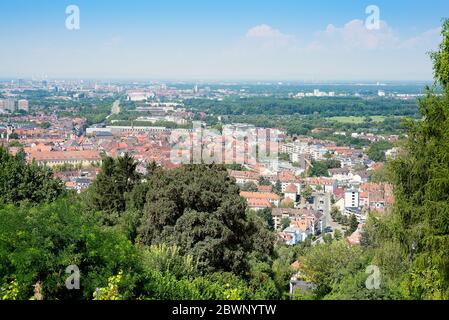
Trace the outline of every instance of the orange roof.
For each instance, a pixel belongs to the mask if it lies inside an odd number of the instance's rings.
[[[259,199],[276,200],[280,200],[280,198],[277,194],[273,193],[263,192],[250,192],[242,191],[239,195],[247,199],[252,198]]]
[[[97,161],[101,160],[100,152],[91,150],[75,151],[43,151],[41,152],[33,150],[29,152],[29,157],[37,161],[55,161],[74,160]]]
[[[296,185],[292,184],[290,184],[286,187],[285,192],[288,193],[297,193],[297,189]]]
[[[360,186],[361,190],[366,191],[372,192],[373,191],[383,191],[384,188],[382,184],[375,183],[371,182],[365,182],[367,183],[362,183]]]
[[[369,193],[364,191],[363,191],[361,192],[360,193],[360,198],[368,198],[369,197]]]
[[[301,219],[299,220],[295,220],[290,222],[290,226],[296,229],[298,229],[302,231],[306,231],[308,227],[308,223],[306,219]]]

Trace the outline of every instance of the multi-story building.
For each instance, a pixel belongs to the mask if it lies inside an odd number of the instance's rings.
[[[345,198],[344,196],[345,202],[345,208],[348,209],[358,209],[360,204],[359,203],[359,190],[353,186],[353,187],[350,188],[345,190]]]
[[[21,111],[21,110],[27,112],[29,112],[29,105],[27,100],[23,99],[19,100],[18,101],[18,110]]]
[[[6,110],[10,111],[12,114],[15,110],[15,100],[11,98],[9,98],[4,100],[3,101],[3,109]]]
[[[62,151],[34,150],[29,152],[29,159],[35,161],[41,165],[46,165],[50,167],[66,165],[79,165],[83,167],[88,167],[94,164],[101,164],[101,159],[100,152],[96,151],[87,150],[77,151]]]

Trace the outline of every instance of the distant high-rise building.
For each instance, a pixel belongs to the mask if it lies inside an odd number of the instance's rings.
[[[8,98],[3,101],[4,106],[4,110],[9,110],[11,113],[15,111],[15,100],[11,98]]]
[[[381,97],[385,97],[386,96],[385,91],[381,90],[378,90],[378,96]]]
[[[4,102],[1,98],[0,100],[0,113],[3,112],[4,112]]]
[[[21,110],[27,112],[29,112],[29,105],[27,100],[23,99],[22,99],[18,101],[18,108],[19,112]]]

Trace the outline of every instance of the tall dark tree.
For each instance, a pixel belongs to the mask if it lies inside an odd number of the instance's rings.
[[[438,51],[431,54],[434,65],[435,83],[434,88],[427,88],[426,96],[418,102],[423,121],[417,122],[408,122],[408,138],[403,149],[403,155],[391,164],[392,179],[395,185],[395,207],[392,221],[389,223],[390,237],[398,239],[400,244],[412,262],[411,269],[404,285],[408,297],[418,299],[449,299],[449,293],[449,116],[449,20],[445,20],[442,30],[443,39]],[[443,95],[437,94],[439,90]]]
[[[149,178],[145,184],[147,188],[137,188],[138,196],[133,193],[129,198],[141,198],[142,192],[146,192],[146,202],[136,209],[143,213],[138,231],[138,240],[144,244],[175,243],[179,246],[182,252],[193,255],[198,261],[200,269],[230,271],[241,274],[248,270],[248,254],[255,251],[253,237],[259,229],[246,217],[246,201],[239,196],[239,189],[228,175],[225,167],[214,165],[188,165],[174,170],[161,170]],[[272,247],[273,243],[267,243],[268,247]]]
[[[94,182],[90,191],[91,197],[91,205],[95,210],[104,212],[102,218],[104,223],[109,225],[117,223],[120,216],[126,209],[126,198],[129,192],[133,190],[135,185],[139,183],[140,179],[139,175],[136,171],[137,164],[130,155],[126,154],[116,159],[109,157],[103,158],[101,172]]]

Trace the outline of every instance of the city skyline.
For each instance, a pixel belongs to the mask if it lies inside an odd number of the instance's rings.
[[[408,5],[405,1],[386,2],[351,1],[336,4],[330,1],[318,4],[285,0],[280,4],[273,1],[239,3],[235,1],[220,4],[203,1],[134,2],[115,1],[111,4],[99,1],[40,1],[1,2],[0,7],[0,38],[6,45],[0,53],[0,78],[30,78],[44,75],[52,78],[194,80],[265,81],[275,80],[317,82],[328,81],[427,81],[432,79],[431,61],[426,53],[436,48],[440,40],[439,22],[449,7],[444,1],[432,1],[432,7],[421,4]],[[80,30],[66,29],[66,7],[75,4],[80,10]],[[365,10],[370,5],[378,6],[380,13],[380,29],[368,30],[364,24],[369,15]]]

